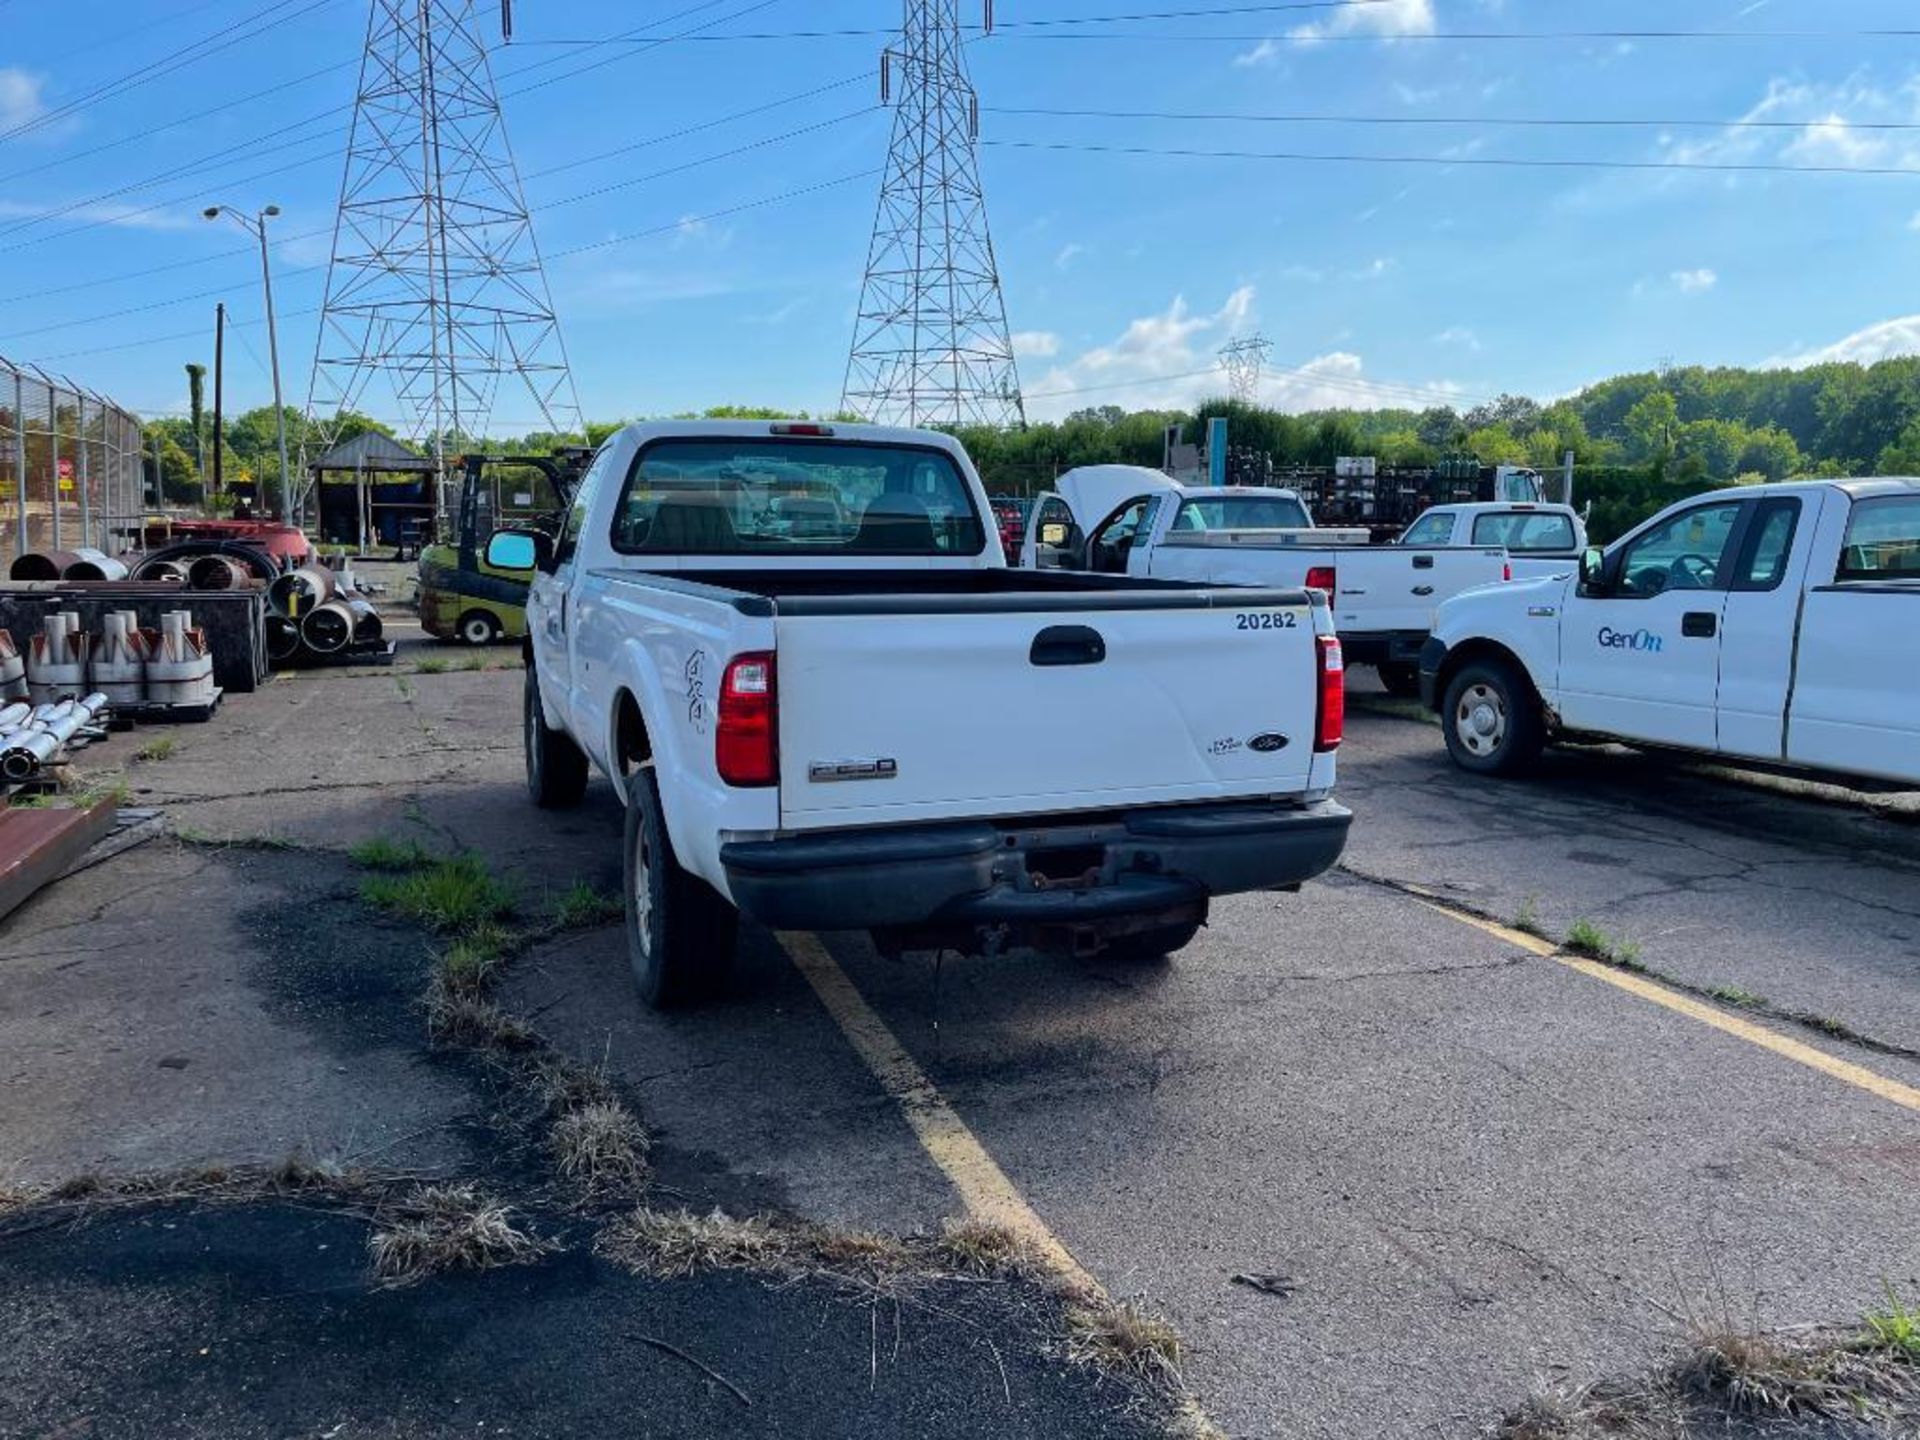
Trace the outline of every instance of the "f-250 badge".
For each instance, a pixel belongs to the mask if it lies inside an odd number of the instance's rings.
[[[705,651],[695,650],[690,656],[684,668],[689,723],[696,733],[704,736],[708,727],[708,709],[705,678]]]

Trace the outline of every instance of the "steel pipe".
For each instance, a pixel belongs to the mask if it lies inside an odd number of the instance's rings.
[[[76,559],[65,568],[61,578],[73,581],[116,581],[128,578],[129,570],[124,562],[96,549],[84,548],[74,551]]]
[[[307,565],[278,576],[269,585],[269,603],[276,612],[291,619],[303,620],[323,605],[333,600],[340,591],[336,579],[331,571],[317,565]]]
[[[22,781],[31,778],[40,767],[51,762],[61,743],[45,732],[36,731],[23,734],[6,743],[0,751],[0,774],[10,781]]]
[[[191,563],[186,573],[187,583],[193,590],[210,591],[230,590],[244,586],[250,577],[247,568],[237,560],[225,555],[208,554],[197,557]]]
[[[55,550],[51,551],[23,553],[14,560],[9,571],[9,578],[18,581],[56,581],[62,578],[69,567],[80,562],[81,557],[71,552]]]

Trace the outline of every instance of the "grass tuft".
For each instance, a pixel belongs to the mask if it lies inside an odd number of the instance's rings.
[[[1564,943],[1566,950],[1630,971],[1645,972],[1645,966],[1640,962],[1640,947],[1632,942],[1618,939],[1588,920],[1576,919],[1568,929]]]
[[[1900,1356],[1912,1364],[1920,1365],[1920,1308],[1910,1306],[1902,1301],[1890,1282],[1883,1282],[1887,1302],[1885,1308],[1868,1311],[1862,1319],[1874,1346]]]
[[[986,1277],[1038,1279],[1047,1272],[1046,1262],[1031,1241],[1004,1226],[972,1218],[944,1221],[938,1251],[959,1272]]]
[[[579,881],[561,894],[554,907],[553,923],[557,929],[566,930],[594,928],[621,919],[625,911],[620,896],[603,891],[584,881]]]
[[[168,735],[151,738],[135,752],[134,760],[142,762],[155,762],[167,759],[173,754],[178,744],[177,737]]]
[[[1079,1363],[1094,1365],[1154,1385],[1178,1386],[1181,1349],[1178,1335],[1168,1323],[1128,1301],[1074,1305],[1067,1311],[1068,1357]]]
[[[492,921],[485,921],[462,933],[439,957],[439,982],[450,994],[476,998],[484,995],[498,971],[506,962],[517,938],[512,931]]]
[[[1750,1009],[1761,1009],[1767,1007],[1769,1003],[1766,997],[1732,984],[1724,984],[1711,987],[1708,992],[1713,998],[1731,1006]]]
[[[446,1046],[463,1046],[510,1051],[525,1051],[537,1048],[538,1038],[528,1025],[482,997],[453,993],[443,983],[437,981],[429,990],[426,1002],[429,1034],[435,1043]]]
[[[368,903],[442,933],[467,931],[510,914],[514,903],[511,891],[493,876],[479,856],[464,853],[403,874],[372,875],[362,886],[362,896]]]
[[[632,1113],[616,1101],[597,1101],[563,1112],[551,1127],[548,1141],[561,1175],[590,1189],[638,1185],[647,1175],[648,1136]]]
[[[420,1187],[400,1202],[368,1241],[374,1272],[393,1285],[406,1285],[431,1274],[454,1270],[479,1270],[504,1265],[530,1263],[556,1247],[516,1227],[511,1209],[466,1185]]]
[[[1526,897],[1512,923],[1512,929],[1540,938],[1547,938],[1545,929],[1540,917],[1538,897],[1533,894]]]
[[[382,872],[401,873],[421,869],[434,863],[436,857],[416,840],[397,841],[385,836],[375,836],[350,846],[347,855],[358,867]]]
[[[736,1219],[717,1209],[702,1217],[685,1210],[670,1213],[641,1207],[603,1230],[599,1249],[637,1271],[665,1277],[682,1277],[706,1268],[765,1270],[783,1268],[791,1252],[791,1240],[761,1217]]]
[[[465,658],[454,664],[452,668],[459,671],[468,672],[483,671],[489,667],[486,657],[479,655],[473,655]]]
[[[416,674],[436,674],[444,672],[450,668],[450,662],[444,659],[434,658],[420,660],[415,667]]]

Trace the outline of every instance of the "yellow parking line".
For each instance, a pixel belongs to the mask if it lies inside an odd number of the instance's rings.
[[[1578,972],[1844,1082],[1897,1105],[1920,1112],[1920,1089],[1871,1071],[1771,1029],[1678,992],[1650,978],[1563,951],[1539,937],[1458,910],[1437,899],[1417,896],[1430,909],[1494,936],[1529,953],[1551,959]]]
[[[816,936],[799,932],[779,932],[781,944],[872,1073],[899,1106],[928,1156],[953,1184],[971,1216],[1001,1226],[1028,1241],[1062,1280],[1091,1295],[1104,1297],[1105,1291],[1031,1208],[1007,1176],[885,1024]]]

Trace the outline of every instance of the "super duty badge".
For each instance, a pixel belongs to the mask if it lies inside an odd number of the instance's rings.
[[[811,783],[825,783],[870,780],[886,780],[897,778],[897,761],[891,757],[865,760],[846,760],[809,763],[808,778]]]

